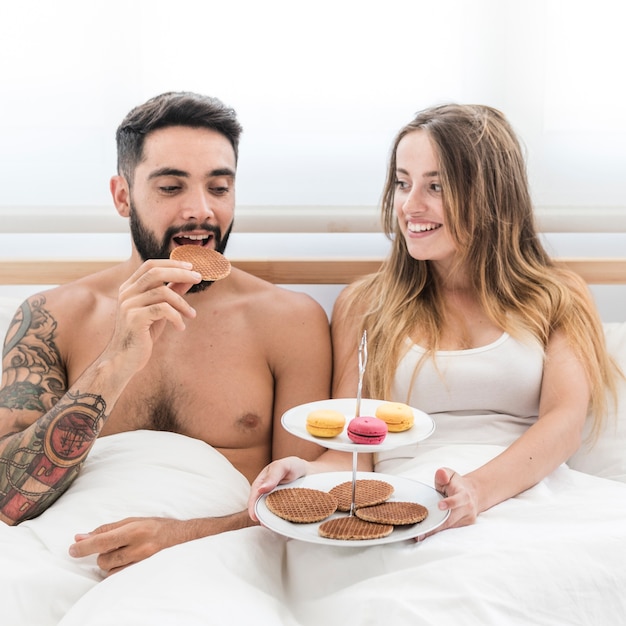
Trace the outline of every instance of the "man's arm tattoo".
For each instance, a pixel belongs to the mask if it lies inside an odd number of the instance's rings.
[[[5,436],[0,442],[0,520],[13,524],[38,515],[63,493],[73,481],[106,420],[106,403],[100,395],[66,391],[67,381],[61,358],[54,340],[57,323],[43,306],[45,298],[32,299],[30,307],[25,303],[15,316],[8,333],[3,353],[3,388],[0,394],[0,406],[15,411],[33,410],[43,414],[32,426]]]
[[[104,424],[106,404],[100,396],[89,394],[68,394],[43,418],[39,420],[27,431],[11,435],[0,459],[0,517],[9,523],[15,523],[39,515],[66,490],[76,477],[81,466]]]
[[[29,302],[24,302],[14,317],[8,330],[3,351],[2,389],[0,393],[0,407],[16,410],[33,410],[43,413],[51,408],[64,394],[67,387],[67,379],[61,357],[55,341],[57,323],[45,306],[45,297],[37,296]]]

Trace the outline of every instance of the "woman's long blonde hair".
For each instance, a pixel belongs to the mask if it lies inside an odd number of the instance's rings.
[[[437,280],[430,262],[415,260],[409,255],[394,209],[397,147],[403,137],[417,129],[427,132],[438,158],[446,226],[459,252],[459,263],[468,270],[470,279],[484,310],[494,324],[516,337],[531,332],[545,347],[553,330],[561,329],[585,367],[591,386],[591,401],[597,431],[606,408],[606,388],[615,393],[612,363],[606,352],[602,325],[585,283],[577,274],[556,267],[542,245],[536,231],[523,154],[515,133],[501,112],[487,106],[450,104],[424,110],[399,132],[393,144],[382,201],[383,232],[392,240],[391,252],[379,271],[353,284],[348,290],[347,313],[360,316],[361,328],[367,330],[369,351],[366,386],[369,397],[388,399],[397,366],[407,348],[406,340],[417,329],[431,355],[438,348],[444,308]]]

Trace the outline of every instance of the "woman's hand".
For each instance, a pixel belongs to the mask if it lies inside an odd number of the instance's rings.
[[[449,510],[450,514],[446,521],[436,529],[429,533],[416,537],[419,541],[445,529],[470,525],[476,522],[479,511],[475,490],[471,479],[463,476],[449,468],[439,468],[435,474],[435,489],[445,496],[438,504],[439,510]]]
[[[250,518],[256,522],[259,522],[254,510],[257,499],[262,495],[268,493],[274,489],[277,485],[291,482],[307,474],[309,463],[299,457],[291,456],[274,461],[268,465],[263,469],[252,483],[248,503],[248,510]]]

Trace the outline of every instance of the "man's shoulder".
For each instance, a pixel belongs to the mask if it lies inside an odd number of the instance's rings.
[[[29,297],[29,301],[42,304],[47,308],[52,309],[59,314],[81,314],[85,311],[91,311],[97,302],[103,298],[116,297],[111,285],[111,281],[104,271],[77,279],[73,281],[38,292]]]
[[[239,282],[239,287],[242,292],[258,303],[263,300],[269,308],[282,309],[286,307],[304,311],[309,310],[313,312],[323,309],[321,304],[311,295],[298,289],[275,284],[243,271],[238,271],[236,275]]]
[[[262,317],[273,316],[282,318],[293,317],[318,317],[323,318],[327,316],[320,302],[311,295],[305,292],[289,286],[275,284],[246,272],[233,270],[233,278],[237,281],[235,290]]]

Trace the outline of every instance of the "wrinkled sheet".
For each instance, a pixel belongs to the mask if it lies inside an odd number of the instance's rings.
[[[0,523],[0,625],[5,626],[55,626],[77,600],[104,579],[94,556],[78,560],[68,556],[68,550],[76,533],[88,532],[103,524],[134,516],[161,516],[186,519],[210,515],[224,515],[246,508],[249,489],[248,481],[219,453],[203,442],[176,434],[151,431],[136,431],[98,439],[79,476],[67,492],[49,509],[37,518],[13,527]]]
[[[249,484],[221,455],[199,441],[168,433],[141,431],[99,439],[77,482],[47,513],[15,528],[0,526],[0,596],[3,626],[169,625],[256,624],[295,626],[366,624],[507,624],[586,625],[623,623],[626,612],[626,484],[585,474],[562,466],[532,489],[483,513],[475,525],[441,532],[421,542],[410,541],[367,547],[334,547],[286,539],[265,528],[255,527],[177,545],[104,580],[93,558],[73,559],[66,554],[75,534],[130,515],[161,515],[182,518],[225,514],[245,508]],[[431,485],[435,468],[445,464],[465,473],[501,451],[497,446],[447,446],[404,464],[396,473]]]

